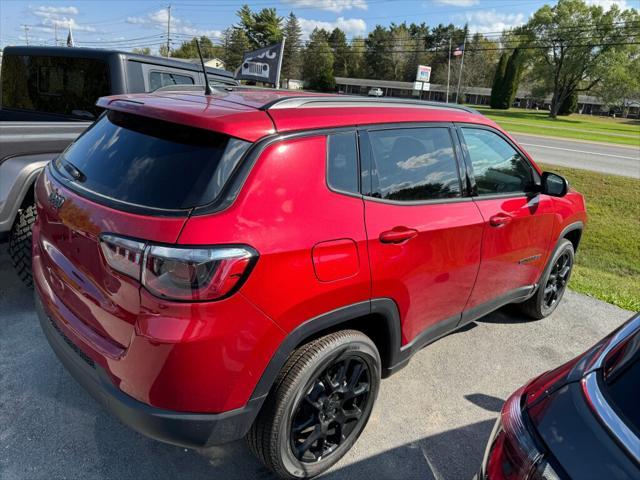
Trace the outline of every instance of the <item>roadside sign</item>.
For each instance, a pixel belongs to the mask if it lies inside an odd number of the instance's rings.
[[[422,85],[422,91],[430,91],[430,83],[426,82],[425,81]]]
[[[420,91],[422,90],[422,87],[423,83],[418,81],[414,82],[413,90]]]
[[[420,65],[418,65],[418,67],[416,77],[416,81],[419,82],[423,82],[430,83],[431,68],[430,66]]]

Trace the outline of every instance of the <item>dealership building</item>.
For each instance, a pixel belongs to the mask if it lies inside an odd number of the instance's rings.
[[[414,89],[414,82],[335,77],[336,87],[338,93],[358,95],[367,95],[370,89],[382,88],[383,96],[390,97],[421,98],[425,100],[446,102],[446,85],[431,83],[428,90],[418,91]],[[464,103],[475,105],[490,105],[491,88],[462,86],[460,90]],[[608,114],[609,108],[597,97],[586,95],[578,95],[578,112],[585,114],[602,115]],[[533,98],[530,91],[525,90],[518,90],[514,102],[514,107],[548,109],[551,101],[551,95],[542,100]],[[640,118],[640,100],[630,100],[628,104],[630,118]],[[449,90],[449,97],[451,101],[455,101],[456,85],[451,84]]]

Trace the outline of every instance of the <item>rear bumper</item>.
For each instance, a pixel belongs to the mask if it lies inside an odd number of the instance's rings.
[[[88,357],[67,338],[46,312],[36,290],[35,301],[36,309],[42,329],[50,345],[65,367],[81,386],[91,394],[110,413],[118,418],[127,426],[149,437],[163,442],[190,448],[195,448],[226,443],[239,439],[246,435],[256,416],[264,398],[250,400],[244,407],[222,413],[210,414],[186,413],[155,408],[132,398],[113,385],[105,371]]]

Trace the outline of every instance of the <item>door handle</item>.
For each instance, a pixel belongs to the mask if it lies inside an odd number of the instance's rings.
[[[490,216],[489,222],[491,226],[496,227],[500,227],[505,225],[509,223],[512,219],[513,218],[509,215],[500,213],[491,217]]]
[[[397,226],[392,229],[381,233],[380,232],[379,239],[380,243],[393,244],[397,244],[402,243],[415,237],[418,235],[418,230],[412,229],[402,226]]]

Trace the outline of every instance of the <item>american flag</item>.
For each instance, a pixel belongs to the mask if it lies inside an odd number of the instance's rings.
[[[459,44],[453,52],[453,56],[458,56],[462,55],[464,50],[464,46]]]

